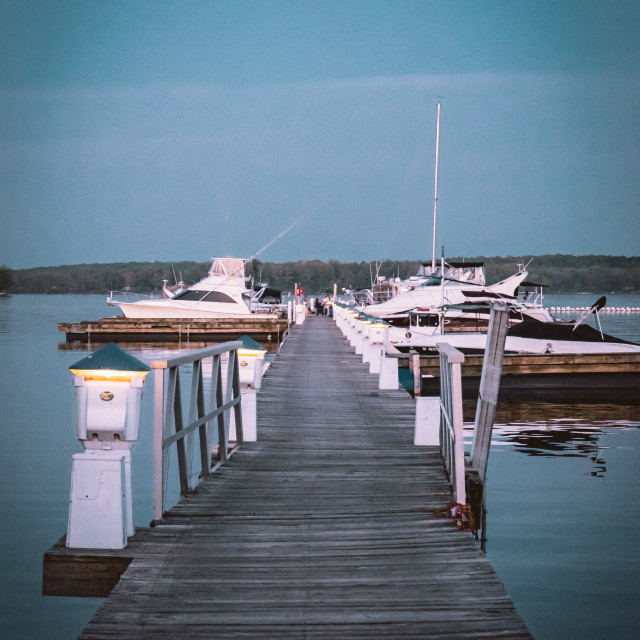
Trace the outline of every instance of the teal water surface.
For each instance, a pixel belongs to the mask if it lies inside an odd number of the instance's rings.
[[[636,638],[640,621],[637,604],[640,600],[640,559],[637,542],[640,526],[638,467],[640,463],[640,411],[631,405],[500,405],[489,463],[487,554],[536,639]],[[0,574],[0,638],[12,639],[76,638],[90,619],[102,600],[42,596],[42,557],[45,551],[66,532],[71,456],[81,450],[74,434],[73,388],[68,367],[86,354],[64,348],[64,334],[57,332],[57,322],[92,320],[116,314],[106,303],[106,296],[23,295],[0,299],[0,404],[4,437],[0,470],[0,505],[2,513],[3,570]],[[140,438],[132,453],[135,526],[147,526],[152,518],[151,452],[152,440],[152,386],[143,398]],[[604,330],[640,342],[640,315],[603,317]],[[130,349],[135,356],[148,363],[167,351],[140,346]],[[639,296],[610,297],[610,304],[640,306]],[[564,304],[589,304],[591,298],[577,297],[577,303],[563,297]]]

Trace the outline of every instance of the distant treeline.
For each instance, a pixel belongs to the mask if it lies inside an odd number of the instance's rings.
[[[162,288],[162,280],[167,280],[170,285],[181,279],[187,286],[206,276],[210,262],[164,262],[132,263],[87,264],[14,270],[4,274],[11,293],[101,293],[124,290],[146,293]],[[610,292],[623,293],[640,293],[640,257],[629,257],[594,255],[581,256],[563,255],[545,255],[527,259],[529,273],[528,280],[548,285],[547,293]],[[264,282],[284,292],[292,291],[296,282],[308,292],[320,292],[331,291],[335,282],[339,291],[343,288],[367,288],[375,276],[406,278],[416,273],[421,261],[394,261],[347,263],[330,260],[326,262],[313,260],[281,263],[255,262],[247,264],[247,275],[253,275],[256,282]],[[484,261],[488,283],[496,282],[514,273],[522,262],[522,258],[508,257],[479,257],[447,258],[451,261]]]

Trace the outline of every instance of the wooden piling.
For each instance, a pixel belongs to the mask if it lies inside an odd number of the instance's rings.
[[[500,385],[502,366],[509,314],[509,309],[505,304],[497,303],[492,306],[481,378],[474,428],[474,434],[470,456],[470,465],[478,474],[480,480],[484,482],[488,460],[492,431]]]

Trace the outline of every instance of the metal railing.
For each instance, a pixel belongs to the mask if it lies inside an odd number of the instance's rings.
[[[153,361],[154,381],[154,522],[160,521],[164,513],[167,491],[170,449],[175,443],[177,456],[181,495],[185,495],[198,485],[202,476],[208,476],[212,472],[214,451],[217,463],[226,461],[229,454],[229,428],[232,409],[235,417],[236,446],[243,443],[241,403],[237,350],[243,346],[239,340],[193,351],[162,361]],[[188,416],[185,421],[181,384],[181,367],[191,368],[191,384]],[[211,359],[211,381],[209,393],[205,393],[203,361]],[[196,433],[198,437],[200,461],[200,470],[197,474],[192,472]],[[226,378],[223,382],[222,358],[228,356]]]
[[[439,353],[440,361],[440,448],[456,503],[466,504],[465,483],[465,465],[463,431],[461,365],[464,361],[464,355],[458,350],[446,343],[437,343],[436,347]]]

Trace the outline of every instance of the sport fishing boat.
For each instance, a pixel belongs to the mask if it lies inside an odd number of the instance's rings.
[[[119,307],[127,318],[173,318],[177,319],[190,318],[229,318],[258,317],[271,318],[275,317],[275,306],[262,304],[260,300],[266,289],[265,285],[256,290],[246,287],[249,279],[245,275],[245,265],[248,260],[236,258],[213,258],[212,264],[206,277],[192,286],[181,288],[172,297],[143,299],[137,300],[117,299],[112,292],[107,301],[109,305]]]
[[[505,354],[621,354],[640,353],[640,345],[604,333],[601,328],[598,312],[607,303],[604,296],[599,299],[574,322],[545,321],[528,316],[508,328],[505,345]],[[485,350],[487,335],[486,330],[447,332],[447,326],[435,313],[427,314],[416,313],[411,315],[415,323],[405,332],[405,338],[395,342],[393,346],[403,354],[412,350],[422,354],[432,354],[436,352],[435,344],[445,342],[466,354],[482,354]],[[591,315],[595,316],[597,328],[584,324],[584,320]]]
[[[250,318],[271,320],[279,316],[282,310],[280,303],[280,292],[269,288],[264,284],[250,288],[246,286],[252,278],[245,276],[245,265],[253,260],[303,220],[299,218],[248,259],[226,257],[222,258],[212,258],[212,263],[207,276],[195,284],[187,287],[181,281],[174,287],[167,287],[167,281],[163,282],[162,298],[143,298],[133,299],[125,294],[119,293],[121,299],[117,299],[113,292],[107,300],[108,305],[120,307],[127,318],[168,318],[179,319]]]

